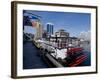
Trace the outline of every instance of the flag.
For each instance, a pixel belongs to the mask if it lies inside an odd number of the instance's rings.
[[[39,19],[38,16],[34,15],[30,13],[28,13],[24,11],[23,17],[24,15],[23,20],[24,26],[26,26],[37,27],[39,23],[39,21],[38,23]]]
[[[32,27],[37,27],[38,25],[38,18],[35,16],[29,16],[31,24],[32,24]]]
[[[32,25],[32,27],[37,27],[38,22],[34,20],[35,21],[31,21]]]

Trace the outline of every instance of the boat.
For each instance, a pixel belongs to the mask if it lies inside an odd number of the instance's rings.
[[[74,46],[70,45],[72,46],[67,46],[66,48],[62,49],[60,49],[56,46],[47,41],[38,40],[37,42],[38,42],[40,47],[38,48],[42,48],[42,51],[46,51],[44,52],[50,55],[54,58],[55,58],[56,62],[57,61],[65,67],[73,67],[78,66],[87,59],[87,55],[84,54],[84,49],[81,47]]]

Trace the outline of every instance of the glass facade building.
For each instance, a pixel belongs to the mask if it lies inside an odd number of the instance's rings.
[[[47,23],[47,32],[50,36],[51,35],[54,33],[54,25],[51,23]]]

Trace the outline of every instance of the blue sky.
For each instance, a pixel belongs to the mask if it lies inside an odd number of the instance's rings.
[[[90,28],[91,24],[90,26],[91,22],[90,24],[91,16],[89,13],[82,13],[68,12],[58,12],[44,11],[31,11],[27,10],[27,12],[30,12],[37,15],[41,16],[41,19],[44,29],[46,29],[46,23],[53,23],[54,25],[54,32],[59,30],[60,29],[64,29],[71,34],[69,35],[72,36],[78,36],[80,33],[81,32],[85,31],[86,32],[90,31]],[[27,30],[30,32],[35,31],[32,29]]]

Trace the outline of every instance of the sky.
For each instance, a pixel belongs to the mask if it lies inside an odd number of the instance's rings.
[[[41,16],[41,21],[43,25],[44,29],[46,29],[46,24],[49,23],[53,23],[54,25],[54,32],[58,31],[59,29],[63,29],[70,33],[70,37],[71,36],[77,37],[80,33],[85,31],[86,32],[90,31],[91,21],[90,22],[91,18],[91,14],[89,13],[82,13],[68,12],[58,12],[44,11],[38,11],[26,10],[26,11],[31,13],[34,14]],[[32,33],[33,31],[34,33],[34,29],[29,29],[27,28],[28,31]]]

